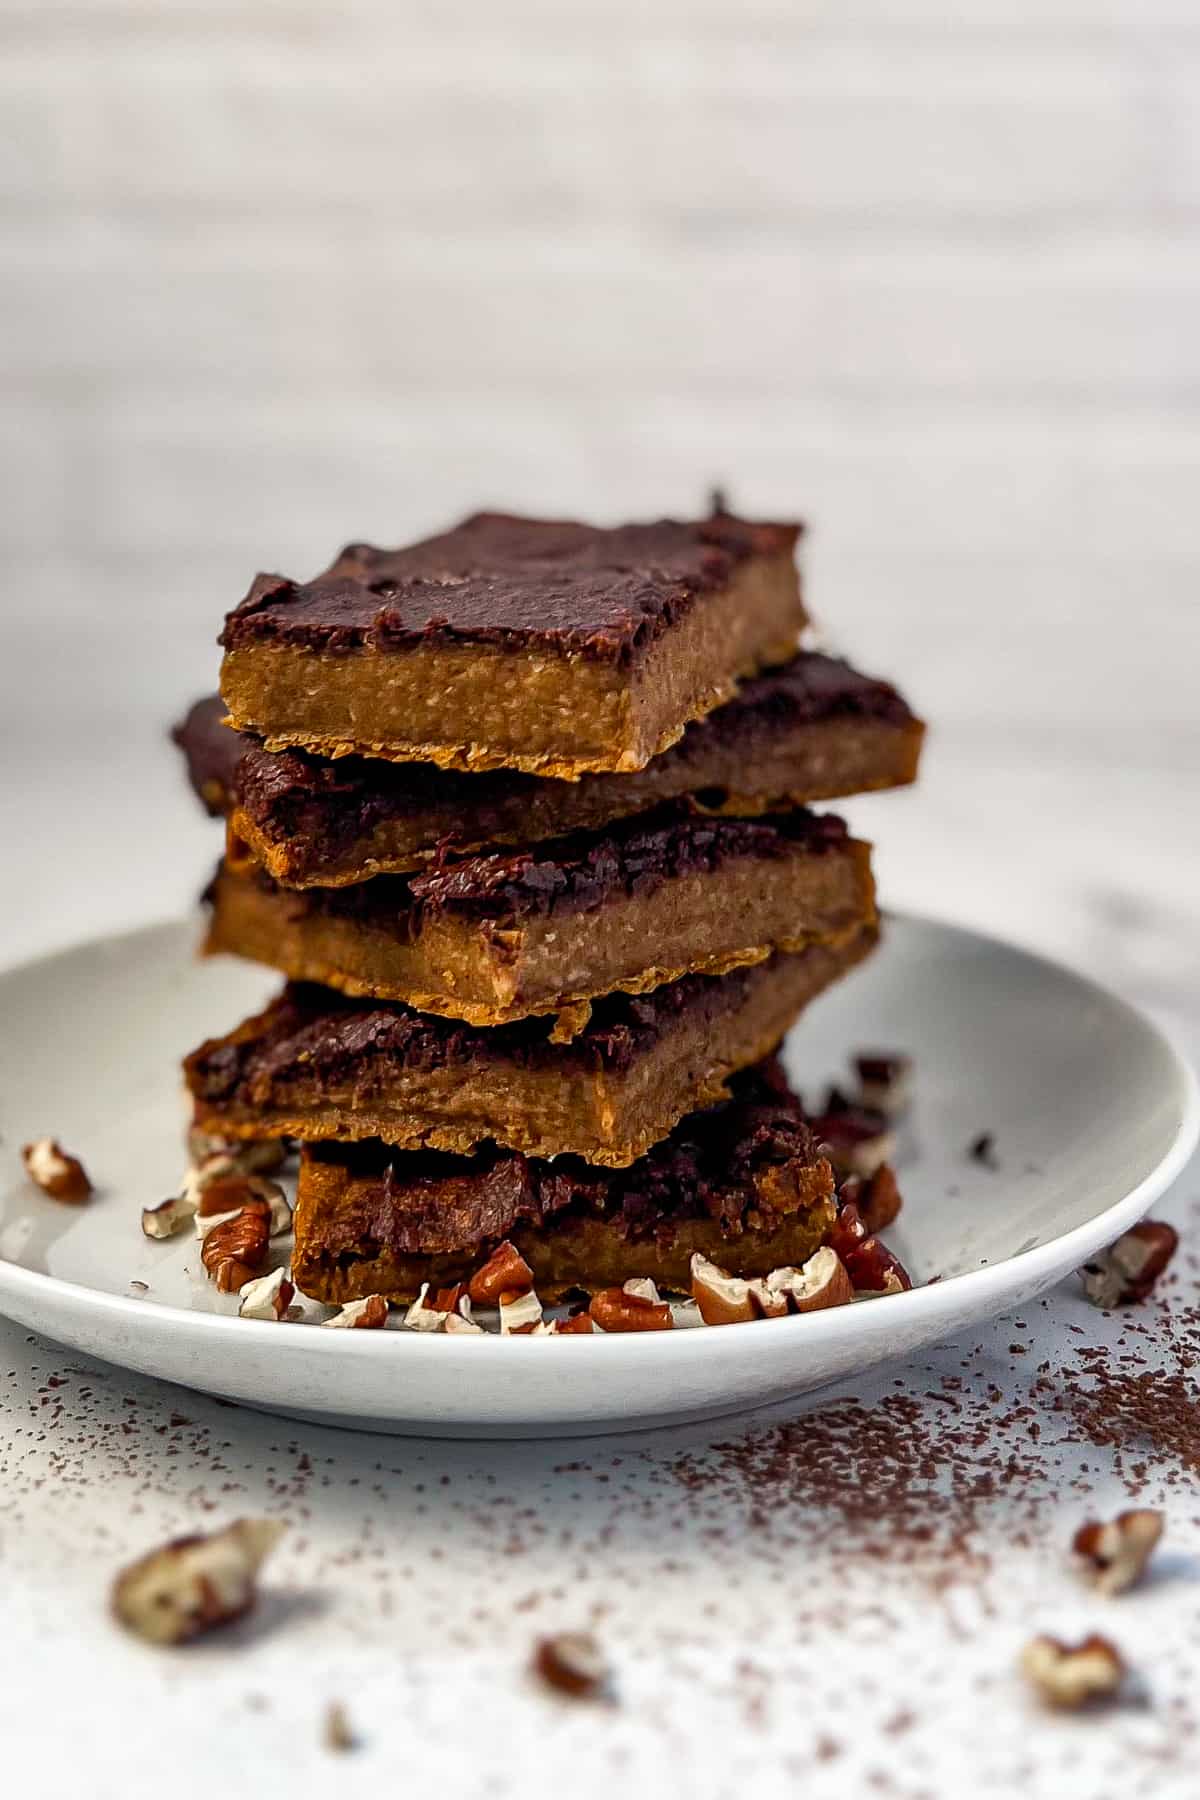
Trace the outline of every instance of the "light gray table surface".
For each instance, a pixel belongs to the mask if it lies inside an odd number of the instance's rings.
[[[95,1364],[0,1322],[0,1582],[6,1638],[0,1737],[16,1793],[197,1796],[334,1789],[375,1795],[387,1784],[514,1795],[539,1791],[956,1795],[966,1789],[1043,1798],[1194,1794],[1200,1536],[1193,1380],[1200,1175],[1193,1166],[1162,1208],[1188,1235],[1162,1300],[1110,1319],[1089,1307],[1070,1283],[1024,1313],[827,1398],[738,1422],[618,1440],[479,1446],[356,1436],[273,1420]],[[1155,771],[1110,773],[1014,752],[967,766],[938,750],[919,793],[856,803],[850,817],[880,840],[881,885],[892,902],[984,926],[1064,957],[1147,1007],[1200,1051],[1197,849],[1177,831],[1188,784]],[[5,961],[183,907],[214,850],[212,829],[191,814],[169,757],[113,749],[100,776],[83,751],[5,790],[9,880],[0,896]],[[292,1522],[258,1616],[230,1636],[175,1655],[150,1651],[120,1635],[105,1612],[112,1570],[159,1537],[264,1509]],[[1020,1644],[1035,1630],[1095,1627],[1112,1632],[1136,1671],[1135,1701],[1099,1718],[1062,1720],[1040,1713],[1013,1670]],[[1169,1540],[1156,1578],[1139,1594],[1102,1605],[1071,1574],[1065,1547],[1076,1522],[1129,1503],[1165,1505]],[[538,1632],[591,1623],[616,1663],[618,1704],[575,1708],[539,1691],[525,1671]],[[1145,1440],[1118,1419],[1114,1444],[1090,1375],[1100,1345],[1156,1421]],[[337,1758],[320,1741],[329,1699],[344,1701],[361,1744]]]

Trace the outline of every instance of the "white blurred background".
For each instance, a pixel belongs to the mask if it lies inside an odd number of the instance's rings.
[[[275,0],[0,0],[0,295],[3,818],[0,959],[186,905],[216,844],[186,795],[164,732],[186,702],[215,684],[219,622],[259,567],[309,575],[347,538],[400,541],[480,504],[611,518],[696,510],[714,480],[745,510],[807,517],[809,599],[832,641],[902,685],[934,725],[922,788],[848,809],[879,841],[885,896],[1040,943],[1169,1013],[1183,984],[1200,982],[1200,239],[1200,12],[1190,0]]]

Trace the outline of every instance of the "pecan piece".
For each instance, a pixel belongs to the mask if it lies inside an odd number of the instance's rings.
[[[144,1208],[141,1213],[141,1229],[148,1238],[164,1240],[179,1233],[195,1218],[197,1210],[195,1201],[183,1194],[164,1200],[153,1208]]]
[[[473,1305],[496,1306],[503,1292],[527,1292],[533,1287],[533,1272],[511,1241],[505,1240],[496,1247],[486,1262],[470,1279],[467,1290]]]
[[[733,1276],[697,1251],[690,1260],[691,1292],[704,1324],[714,1326],[750,1321],[757,1316],[748,1280]]]
[[[501,1334],[507,1335],[531,1333],[542,1322],[543,1310],[540,1300],[533,1289],[523,1290],[512,1289],[502,1292],[498,1298]]]
[[[240,1290],[239,1317],[272,1321],[285,1320],[296,1291],[286,1268],[280,1267],[269,1274],[249,1281]]]
[[[1121,1687],[1125,1674],[1124,1660],[1111,1641],[1097,1634],[1092,1634],[1072,1646],[1048,1635],[1037,1636],[1026,1645],[1021,1657],[1021,1668],[1047,1704],[1060,1709],[1078,1709],[1091,1702],[1112,1699]]]
[[[595,1639],[588,1633],[564,1632],[540,1640],[535,1651],[533,1666],[536,1673],[545,1684],[572,1698],[593,1699],[600,1697],[609,1687],[610,1672],[606,1661]]]
[[[57,1139],[47,1138],[22,1146],[21,1155],[28,1177],[49,1197],[67,1204],[81,1205],[92,1195],[93,1187],[81,1161],[64,1150]]]
[[[864,1108],[881,1113],[889,1120],[903,1116],[911,1101],[913,1067],[912,1058],[905,1053],[873,1050],[856,1053],[853,1063],[858,1082],[859,1097]]]
[[[895,1173],[890,1163],[883,1163],[867,1180],[852,1176],[842,1184],[841,1193],[843,1200],[854,1198],[867,1234],[876,1234],[894,1222],[902,1210],[902,1200]]]
[[[1104,1310],[1146,1299],[1174,1256],[1179,1240],[1176,1230],[1164,1221],[1142,1220],[1080,1271],[1087,1299]]]
[[[236,1293],[247,1284],[265,1260],[269,1244],[269,1214],[265,1205],[245,1206],[236,1213],[217,1222],[204,1238],[201,1250],[201,1258],[206,1271],[221,1292]]]
[[[196,1229],[198,1235],[205,1236],[214,1219],[226,1217],[248,1206],[260,1206],[267,1210],[270,1237],[282,1235],[292,1228],[292,1209],[280,1184],[264,1175],[224,1173],[211,1179],[197,1189],[190,1189],[185,1181],[185,1197],[194,1197],[196,1201]]]
[[[621,1288],[611,1287],[592,1296],[589,1308],[591,1318],[603,1331],[611,1333],[661,1330],[673,1328],[674,1320],[670,1305],[665,1302],[656,1303],[636,1293],[630,1293]]]
[[[385,1327],[388,1316],[388,1303],[381,1294],[348,1301],[333,1317],[323,1322],[323,1328],[356,1329],[381,1329]]]
[[[177,1645],[245,1615],[255,1603],[258,1569],[285,1529],[280,1521],[264,1519],[240,1519],[215,1534],[182,1537],[159,1547],[120,1572],[112,1589],[112,1605],[120,1623],[149,1642],[162,1645]]]
[[[1163,1534],[1164,1520],[1162,1513],[1151,1509],[1130,1509],[1108,1522],[1090,1522],[1079,1528],[1073,1540],[1073,1550],[1089,1564],[1095,1575],[1095,1585],[1101,1592],[1111,1596],[1122,1592],[1139,1580]]]

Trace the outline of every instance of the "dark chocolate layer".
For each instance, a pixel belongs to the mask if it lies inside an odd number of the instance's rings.
[[[251,821],[270,836],[306,837],[332,852],[361,843],[382,820],[409,812],[444,811],[446,826],[443,849],[453,852],[456,815],[469,817],[475,842],[488,831],[489,807],[494,808],[497,829],[508,829],[514,797],[524,793],[532,799],[544,784],[540,778],[510,771],[466,775],[425,764],[397,764],[354,756],[331,762],[297,750],[269,754],[255,738],[223,726],[224,704],[217,697],[196,703],[172,735],[185,753],[192,785],[208,805],[206,783],[219,780]],[[680,742],[655,761],[649,772],[664,778],[672,770],[701,794],[710,778],[716,752],[734,750],[746,763],[745,793],[755,795],[754,758],[791,727],[838,718],[865,718],[904,728],[915,718],[894,686],[861,674],[843,661],[806,651],[784,667],[748,681],[734,700],[688,728]],[[587,776],[584,781],[614,790],[638,785],[644,776]]]
[[[752,556],[785,554],[795,542],[799,526],[751,523],[723,515],[695,522],[666,521],[604,529],[567,521],[544,521],[480,512],[446,533],[395,551],[358,543],[347,547],[324,574],[304,585],[273,575],[259,575],[242,603],[228,615],[220,641],[227,651],[251,642],[273,642],[332,655],[369,649],[384,651],[430,642],[548,648],[626,664],[685,612],[696,595],[726,586],[738,565]]]
[[[304,1155],[315,1164],[327,1163],[370,1185],[358,1192],[368,1196],[340,1222],[323,1228],[323,1249],[362,1256],[364,1243],[377,1243],[400,1255],[434,1255],[504,1238],[521,1221],[537,1225],[571,1207],[604,1217],[628,1241],[672,1234],[675,1222],[707,1217],[729,1232],[771,1225],[775,1196],[782,1214],[796,1204],[795,1184],[771,1185],[772,1169],[822,1164],[821,1151],[777,1062],[771,1060],[731,1078],[731,1099],[683,1120],[667,1138],[626,1169],[602,1169],[569,1155],[545,1161],[491,1148],[468,1157],[434,1152],[397,1152],[375,1141],[354,1145],[309,1145]]]
[[[184,754],[190,783],[211,816],[218,816],[227,812],[235,802],[239,770],[255,741],[221,724],[227,710],[218,695],[194,702],[182,721],[173,728],[171,737]]]
[[[375,1084],[385,1069],[416,1071],[490,1064],[551,1070],[566,1076],[574,1071],[623,1074],[682,1022],[699,1030],[744,1005],[751,992],[774,980],[781,958],[716,977],[688,976],[639,996],[615,993],[594,1002],[588,1026],[567,1044],[551,1042],[554,1018],[541,1015],[497,1027],[479,1028],[395,1003],[350,999],[322,986],[290,983],[264,1016],[253,1038],[213,1040],[189,1056],[185,1065],[190,1091],[209,1106],[239,1100],[247,1105],[268,1104],[278,1085],[301,1073],[323,1086],[343,1088],[368,1078]]]
[[[709,873],[735,858],[778,859],[800,848],[816,854],[847,842],[846,823],[837,815],[813,813],[805,809],[757,818],[700,818],[673,803],[647,815],[517,853],[491,852],[473,856],[406,878],[409,891],[421,911],[515,918],[592,910],[614,895],[641,896],[670,879]]]

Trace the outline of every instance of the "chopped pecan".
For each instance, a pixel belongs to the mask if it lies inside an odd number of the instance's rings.
[[[587,1633],[564,1632],[542,1639],[537,1645],[533,1664],[535,1672],[547,1685],[573,1698],[592,1699],[600,1697],[609,1686],[610,1672],[606,1661],[595,1639]]]
[[[1026,1645],[1021,1657],[1021,1668],[1046,1702],[1056,1708],[1076,1709],[1095,1701],[1112,1699],[1121,1687],[1125,1674],[1124,1660],[1112,1642],[1097,1634],[1092,1634],[1072,1646],[1048,1635],[1037,1636]]]
[[[868,1178],[850,1177],[841,1186],[841,1196],[844,1201],[853,1197],[867,1234],[878,1233],[894,1222],[902,1210],[902,1201],[895,1173],[890,1163],[884,1163]]]
[[[150,1642],[162,1645],[180,1644],[245,1615],[255,1603],[257,1571],[285,1529],[281,1521],[244,1518],[211,1535],[183,1537],[161,1546],[125,1569],[115,1580],[111,1600],[117,1617],[129,1629]]]
[[[201,1249],[201,1258],[205,1269],[220,1291],[230,1293],[237,1292],[248,1283],[265,1260],[269,1244],[269,1213],[265,1204],[245,1206],[236,1213],[219,1221],[205,1236]]]
[[[903,1053],[873,1050],[856,1053],[853,1064],[858,1081],[859,1096],[864,1107],[881,1113],[890,1119],[898,1118],[906,1111],[911,1099],[913,1066],[911,1057]]]
[[[828,1097],[825,1111],[809,1121],[814,1134],[824,1145],[835,1168],[840,1174],[870,1177],[883,1164],[895,1156],[896,1141],[887,1119],[882,1113],[852,1104],[834,1089]]]
[[[226,1216],[248,1206],[263,1206],[267,1211],[270,1235],[275,1237],[290,1231],[292,1224],[292,1209],[280,1184],[264,1175],[227,1174],[216,1178],[196,1191],[196,1227],[199,1235],[204,1236],[213,1219]]]
[[[289,1278],[286,1268],[280,1267],[269,1274],[249,1281],[240,1290],[239,1317],[255,1319],[281,1321],[285,1319],[295,1294],[294,1286]]]
[[[749,1281],[732,1275],[697,1252],[691,1258],[691,1293],[705,1325],[723,1325],[749,1321],[757,1316]]]
[[[829,1244],[843,1262],[856,1292],[894,1293],[909,1290],[913,1283],[897,1257],[886,1248],[878,1237],[868,1232],[855,1199],[842,1199],[836,1221],[829,1234]]]
[[[382,1329],[386,1324],[388,1316],[388,1303],[383,1296],[374,1295],[352,1300],[343,1305],[337,1314],[322,1323],[325,1328],[354,1329]]]
[[[631,1294],[621,1288],[611,1287],[593,1295],[589,1307],[590,1317],[603,1331],[611,1333],[673,1329],[674,1321],[670,1304],[663,1302],[655,1303],[637,1294]]]
[[[1117,1306],[1146,1299],[1172,1259],[1178,1246],[1178,1232],[1164,1221],[1142,1220],[1080,1271],[1086,1295],[1097,1307],[1110,1311]]]
[[[531,1289],[525,1290],[514,1289],[502,1292],[498,1297],[501,1333],[505,1335],[530,1333],[542,1322],[543,1308],[535,1291]]]
[[[765,1316],[774,1316],[767,1310],[782,1301],[785,1309],[800,1313],[822,1310],[850,1303],[854,1290],[845,1265],[831,1248],[823,1245],[799,1269],[783,1268],[750,1285],[752,1298],[760,1305]]]
[[[1163,1534],[1164,1520],[1162,1513],[1151,1509],[1132,1509],[1124,1511],[1108,1522],[1090,1522],[1080,1527],[1073,1540],[1073,1550],[1090,1565],[1095,1575],[1095,1585],[1101,1592],[1112,1595],[1122,1592],[1139,1580]]]
[[[475,1305],[492,1306],[497,1305],[502,1292],[527,1292],[533,1287],[533,1272],[511,1241],[503,1240],[492,1253],[485,1264],[472,1276],[468,1284],[468,1295]]]
[[[81,1161],[63,1150],[57,1139],[46,1138],[23,1146],[20,1154],[30,1179],[49,1197],[67,1204],[82,1204],[92,1195],[93,1187]]]
[[[144,1208],[141,1213],[141,1227],[145,1236],[155,1239],[167,1239],[184,1229],[196,1216],[196,1203],[185,1195],[177,1195],[164,1200],[153,1208]]]

